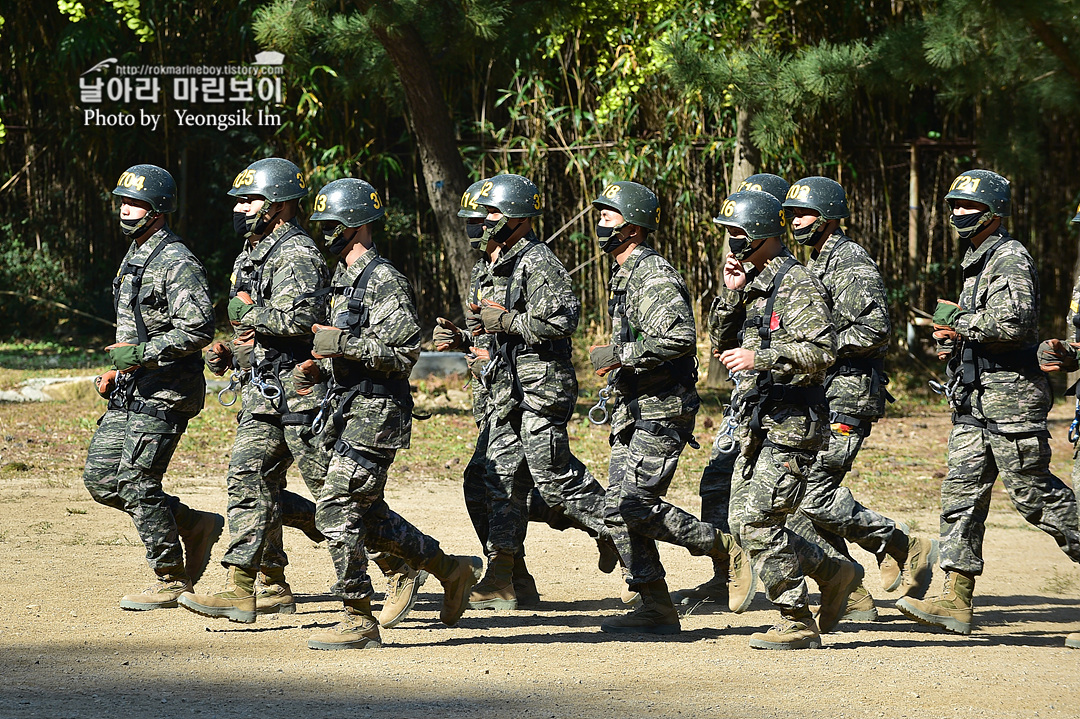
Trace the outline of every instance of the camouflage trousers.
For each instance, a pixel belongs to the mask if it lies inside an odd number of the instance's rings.
[[[846,558],[850,558],[845,541],[853,542],[879,558],[883,558],[886,546],[896,526],[894,521],[865,507],[854,498],[850,490],[842,485],[864,441],[864,435],[853,431],[844,435],[834,427],[831,431],[827,447],[818,452],[807,474],[807,489],[797,512],[788,523],[805,537],[827,549],[831,549]],[[810,522],[810,528],[803,522],[804,518]]]
[[[349,447],[346,454],[339,452],[336,445],[331,457],[324,485],[316,503],[316,525],[326,538],[337,576],[332,592],[346,600],[368,598],[374,593],[367,569],[369,556],[366,548],[402,559],[411,567],[422,568],[442,552],[437,541],[419,530],[391,509],[383,499],[388,470],[396,455],[396,450],[365,447],[356,442],[349,443],[349,425],[345,426],[341,438]]]
[[[262,568],[287,566],[287,558],[282,545],[282,504],[287,470],[295,462],[305,482],[314,496],[318,496],[327,467],[328,457],[306,426],[281,426],[279,417],[241,412],[231,456],[227,482],[230,543],[222,562],[225,567],[236,566],[252,571]],[[288,498],[294,506],[298,496]]]
[[[994,482],[999,474],[1015,507],[1026,521],[1050,535],[1070,559],[1080,564],[1080,531],[1075,493],[1049,471],[1051,452],[1047,437],[1035,434],[1005,435],[970,425],[955,424],[948,442],[949,471],[941,487],[941,568],[979,576],[983,571],[982,545]]]
[[[486,549],[489,530],[489,518],[491,510],[489,495],[489,483],[495,480],[493,467],[488,457],[488,444],[491,426],[485,422],[481,427],[473,454],[463,473],[463,491],[466,508],[481,545]],[[597,537],[593,530],[563,513],[553,509],[545,503],[535,485],[528,494],[525,511],[528,522],[543,523],[555,530],[562,531],[573,528]],[[575,472],[592,476],[576,456],[571,456]],[[524,556],[523,535],[519,555]]]
[[[95,501],[126,513],[130,516],[145,547],[147,562],[157,575],[183,574],[184,560],[179,534],[197,520],[197,516],[177,498],[164,492],[162,481],[183,429],[154,417],[115,409],[107,411],[101,419],[90,443],[83,476],[84,484]]]
[[[734,467],[729,521],[734,535],[749,556],[755,571],[765,588],[767,597],[786,614],[807,607],[807,588],[804,576],[817,575],[827,557],[821,547],[807,540],[786,526],[788,520],[798,507],[806,488],[806,472],[813,462],[815,453],[795,450],[755,439],[749,446],[744,445]]]
[[[666,574],[660,559],[657,540],[685,547],[692,555],[701,556],[711,552],[716,538],[716,528],[664,500],[686,441],[681,435],[687,436],[692,425],[692,419],[688,422],[649,422],[656,431],[650,431],[637,426],[631,426],[611,436],[611,455],[605,517],[609,532],[630,575],[627,581],[632,586],[663,579]]]
[[[527,409],[514,409],[506,419],[491,421],[487,455],[492,469],[487,475],[487,500],[489,504],[487,553],[517,553],[521,547],[525,530],[528,497],[535,485],[544,504],[557,515],[564,515],[571,521],[597,535],[604,534],[604,489],[570,451],[566,426]]]

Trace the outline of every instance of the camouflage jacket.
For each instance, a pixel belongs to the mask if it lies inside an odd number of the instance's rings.
[[[1079,277],[1072,290],[1070,305],[1066,320],[1066,332],[1065,336],[1067,342],[1080,342],[1080,279]]]
[[[256,305],[244,315],[238,330],[255,329],[253,363],[257,365],[280,353],[287,355],[275,375],[283,390],[288,412],[302,412],[317,407],[325,393],[325,383],[317,384],[308,396],[297,395],[290,373],[295,364],[310,358],[312,324],[323,321],[326,299],[312,295],[329,285],[329,273],[325,260],[313,241],[296,221],[292,220],[278,227],[252,247],[247,241],[234,264],[231,280],[230,298],[240,290],[248,292]],[[280,413],[280,403],[268,401],[245,373],[242,388],[243,409],[251,413],[275,415]]]
[[[492,405],[490,401],[490,393],[485,384],[474,377],[470,379],[473,398],[473,417],[478,427],[483,424]],[[486,257],[481,257],[474,265],[471,271],[469,299],[470,304],[479,305],[481,279],[487,271],[488,263]],[[493,336],[484,334],[469,339],[472,348],[479,348],[491,351],[493,344]]]
[[[405,277],[388,262],[381,261],[370,276],[361,302],[368,318],[359,328],[359,336],[349,336],[345,344],[343,356],[328,360],[334,380],[338,385],[351,386],[365,378],[378,382],[384,380],[407,382],[420,353],[420,329],[411,286]],[[371,447],[391,449],[407,448],[410,444],[412,421],[412,401],[400,397],[370,396],[359,394],[354,397],[345,415],[346,425],[342,435],[354,448]],[[380,256],[373,247],[348,267],[339,262],[333,279],[329,317],[335,327],[349,330],[349,298],[346,294],[367,266]]]
[[[137,304],[146,328],[148,339],[143,355],[142,369],[134,373],[134,390],[132,396],[154,408],[188,418],[196,416],[204,405],[206,386],[202,370],[200,350],[213,339],[214,317],[204,266],[167,226],[156,232],[140,246],[132,242],[113,284],[117,326],[115,337],[116,343],[139,343],[135,310]],[[130,268],[146,267],[136,296]],[[153,423],[159,421],[147,415],[133,415],[132,420]],[[151,254],[163,243],[167,243],[150,264],[146,264]]]
[[[836,360],[836,334],[832,326],[825,288],[800,264],[794,264],[782,278],[771,317],[765,319],[764,314],[777,272],[792,255],[785,247],[779,255],[768,262],[759,274],[739,292],[724,288],[714,301],[710,314],[710,333],[714,348],[722,351],[740,346],[755,352],[755,370],[739,373],[735,393],[744,397],[757,383],[759,373],[770,372],[774,383],[809,387],[822,385],[826,371]],[[771,402],[763,407],[762,426],[769,440],[777,444],[809,451],[819,450],[824,440],[825,418],[814,421],[807,406],[795,403]],[[751,452],[757,443],[751,443],[748,411],[743,411],[740,417],[739,437],[744,452]],[[770,346],[762,350],[757,324],[771,328]],[[738,336],[744,324],[749,328]]]
[[[971,348],[1002,360],[998,368],[978,371],[975,383],[969,387],[971,415],[978,421],[992,423],[991,429],[1004,433],[1045,431],[1047,415],[1053,400],[1047,376],[1035,365],[1034,349],[1038,342],[1038,322],[1040,295],[1038,275],[1033,259],[1025,247],[1001,229],[974,248],[969,246],[961,264],[965,280],[958,303],[969,312],[958,319],[954,328],[961,338],[950,358],[948,372],[953,379],[961,372],[966,349]],[[1002,363],[1012,368],[1001,369]]]
[[[683,278],[666,260],[649,247],[641,246],[632,251],[621,266],[613,266],[611,290],[615,297],[624,296],[624,317],[614,299],[611,308],[615,356],[622,366],[614,373],[615,403],[612,413],[611,431],[616,433],[633,424],[636,419],[655,420],[679,420],[680,426],[691,425],[700,403],[696,390],[690,382],[696,377],[696,328],[692,308]],[[685,357],[681,364],[690,371],[680,383],[676,378],[677,370],[671,362]],[[636,418],[629,402],[636,398]]]
[[[829,374],[826,391],[831,411],[862,418],[876,419],[884,415],[886,399],[886,379],[883,375],[875,382],[871,373],[864,368],[852,367],[853,373],[844,367],[845,360],[883,360],[887,352],[892,331],[883,279],[875,262],[862,247],[838,231],[829,237],[807,265],[807,270],[819,280],[826,290],[831,309],[832,322],[837,335],[837,361]]]
[[[566,421],[576,405],[577,382],[570,356],[570,338],[579,321],[580,303],[572,290],[569,274],[551,250],[531,233],[485,267],[478,289],[479,296],[520,312],[508,333],[494,335],[495,366],[487,377],[496,416],[503,420],[519,406],[526,405],[534,411],[560,421]],[[511,368],[511,363],[516,364],[516,373]]]

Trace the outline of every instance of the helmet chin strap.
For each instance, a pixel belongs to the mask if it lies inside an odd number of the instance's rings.
[[[148,229],[148,225],[161,214],[151,210],[144,214],[142,218],[133,223],[120,218],[120,226],[123,234],[137,240],[145,234]]]

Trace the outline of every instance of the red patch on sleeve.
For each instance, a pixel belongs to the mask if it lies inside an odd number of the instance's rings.
[[[780,318],[778,314],[774,312],[771,317],[770,323],[769,327],[770,331],[776,331],[780,326]]]

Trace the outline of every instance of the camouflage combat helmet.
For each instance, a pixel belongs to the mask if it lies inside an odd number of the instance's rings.
[[[652,190],[638,183],[629,181],[618,181],[611,184],[591,203],[599,208],[610,208],[622,215],[626,224],[633,224],[655,232],[658,228],[660,211],[658,199]],[[613,229],[617,232],[621,225]]]
[[[952,200],[969,200],[986,205],[994,216],[1006,217],[1011,214],[1011,193],[1009,181],[1000,175],[991,171],[979,169],[973,169],[965,172],[958,176],[951,184],[945,199],[952,205]]]
[[[354,178],[343,178],[328,183],[316,194],[313,211],[310,217],[311,221],[335,221],[346,227],[358,227],[384,217],[385,208],[375,188],[369,183],[363,180]]]
[[[302,172],[298,166],[286,159],[273,157],[255,161],[237,175],[228,194],[235,197],[250,196],[261,196],[271,203],[285,201],[306,196],[308,191]]]
[[[541,202],[538,188],[532,181],[522,176],[513,174],[499,174],[485,181],[476,197],[476,205],[493,208],[508,218],[523,218],[539,216],[541,212]]]
[[[736,191],[754,190],[766,192],[776,197],[782,204],[786,198],[789,187],[789,183],[781,177],[777,175],[768,173],[758,173],[747,177],[736,189]]]
[[[175,181],[169,172],[158,166],[147,164],[138,164],[128,168],[119,178],[112,194],[147,202],[155,213],[175,213],[177,205]]]

